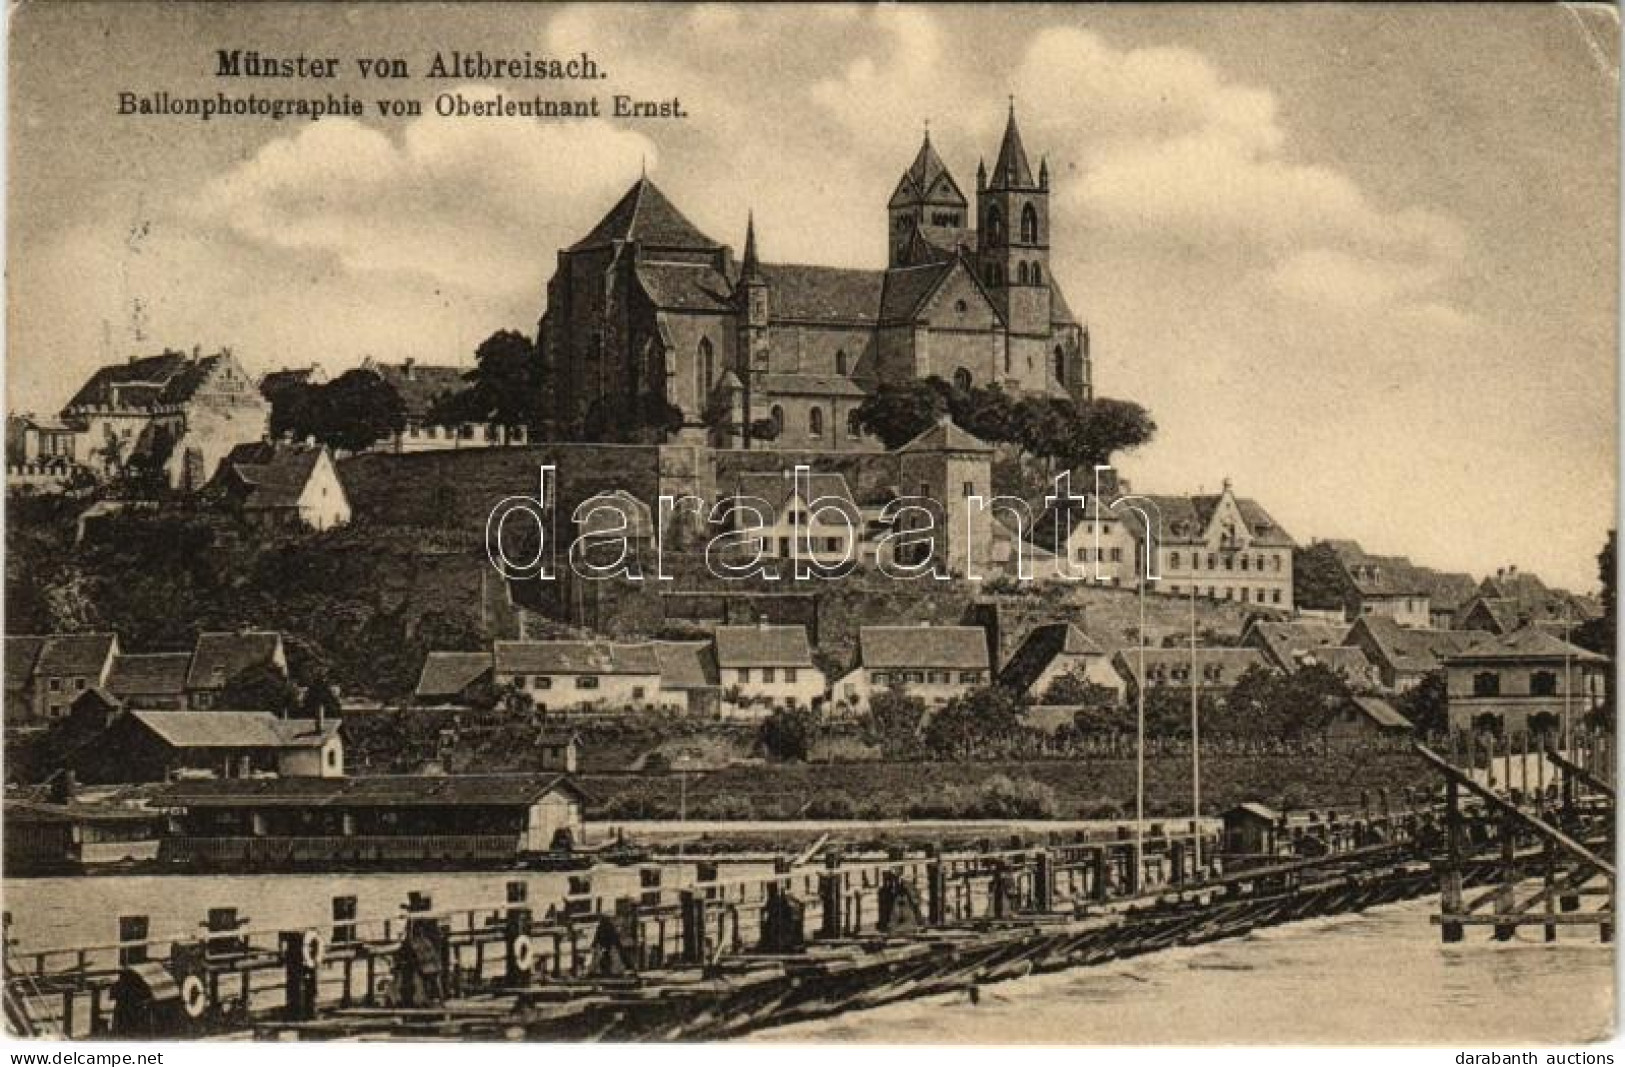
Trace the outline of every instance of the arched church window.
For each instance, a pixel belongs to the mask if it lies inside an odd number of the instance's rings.
[[[858,439],[862,437],[863,433],[860,416],[857,410],[854,409],[848,412],[847,421],[847,434],[849,438]]]
[[[701,338],[698,347],[698,358],[696,362],[697,385],[696,396],[698,401],[702,403],[708,396],[714,384],[714,349],[708,338]]]
[[[1042,266],[1037,263],[1033,263],[1031,269],[1031,280],[1032,284],[1037,285],[1043,284]]]
[[[1021,222],[1021,238],[1023,243],[1034,244],[1039,243],[1039,231],[1037,214],[1032,204],[1028,204],[1023,207]]]
[[[821,407],[814,406],[809,410],[808,421],[809,435],[816,438],[823,435],[823,413]]]
[[[1029,280],[1029,276],[1028,265],[1024,262],[1018,263],[1018,280],[1019,284],[1024,285],[1028,284]]]
[[[846,352],[842,349],[837,351],[835,358],[835,369],[837,374],[845,376],[848,372],[848,361]]]
[[[770,410],[769,416],[769,420],[773,428],[775,437],[782,435],[784,424],[784,413],[783,408],[779,405],[773,405]]]
[[[1066,384],[1066,366],[1065,353],[1062,346],[1057,345],[1053,352],[1053,369],[1056,380],[1062,384]]]
[[[989,210],[987,218],[987,228],[990,242],[994,244],[1002,243],[1004,238],[1004,222],[1002,214],[997,206],[993,206]]]
[[[953,383],[956,389],[963,391],[967,391],[971,389],[973,382],[971,373],[965,367],[960,367],[955,370],[953,377]]]

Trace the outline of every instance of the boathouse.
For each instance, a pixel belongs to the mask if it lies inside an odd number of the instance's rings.
[[[342,864],[427,865],[511,861],[524,855],[582,843],[583,792],[563,774],[525,775],[383,776],[337,779],[198,780],[172,783],[155,796],[154,803],[173,811],[173,833],[164,840],[163,858],[177,862],[224,866],[320,867]]]

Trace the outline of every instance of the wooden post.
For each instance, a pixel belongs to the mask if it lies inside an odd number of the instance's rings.
[[[332,943],[337,945],[347,944],[356,941],[357,896],[350,895],[333,897],[331,903],[331,912],[333,921],[332,934]]]
[[[821,919],[820,936],[827,938],[837,938],[843,935],[843,902],[841,888],[842,876],[839,870],[840,858],[835,854],[830,854],[826,859],[826,870],[819,875],[819,895],[821,903]]]
[[[705,899],[696,891],[684,889],[679,895],[681,938],[683,963],[692,966],[698,966],[704,962]]]
[[[1110,897],[1109,866],[1109,846],[1101,845],[1093,849],[1091,853],[1092,868],[1091,873],[1091,895],[1096,902],[1106,902]]]
[[[1441,909],[1446,918],[1441,927],[1443,943],[1456,943],[1462,941],[1463,931],[1461,923],[1448,921],[1459,914],[1462,904],[1462,828],[1459,801],[1459,786],[1453,777],[1446,782],[1447,857],[1441,880]]]
[[[944,925],[946,921],[947,881],[946,861],[937,854],[936,846],[932,846],[927,864],[927,924],[936,927]]]
[[[1548,838],[1544,843],[1543,854],[1543,868],[1544,912],[1549,921],[1555,913],[1556,852],[1554,843]],[[1555,942],[1557,938],[1557,931],[1555,923],[1548,921],[1544,927],[1544,941]]]
[[[1051,853],[1046,849],[1041,849],[1035,854],[1033,872],[1033,891],[1032,896],[1034,910],[1040,913],[1048,913],[1053,909],[1054,895],[1054,884],[1053,863]]]
[[[1516,888],[1518,877],[1515,848],[1516,844],[1517,822],[1516,816],[1510,810],[1503,813],[1501,820],[1501,835],[1500,850],[1502,882],[1494,902],[1496,915],[1506,915],[1514,911]],[[1515,923],[1494,926],[1494,940],[1507,941],[1514,937],[1516,930]]]
[[[145,942],[149,932],[149,917],[145,915],[127,915],[118,917],[118,940],[122,943],[117,953],[120,967],[127,967],[146,962],[148,957],[147,947],[144,943],[128,944],[130,942]]]
[[[1184,841],[1177,839],[1171,842],[1170,849],[1171,882],[1176,887],[1182,886],[1185,881],[1186,855],[1186,847]]]

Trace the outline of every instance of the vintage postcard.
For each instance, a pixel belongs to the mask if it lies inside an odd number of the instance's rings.
[[[1545,1047],[1614,1036],[1619,24],[1615,9],[1584,5],[1319,5],[14,3],[8,20],[3,952],[5,1028],[13,1040],[576,1041]]]

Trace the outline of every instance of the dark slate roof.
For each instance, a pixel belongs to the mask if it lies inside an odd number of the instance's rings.
[[[243,506],[251,510],[269,510],[296,506],[325,450],[325,446],[310,446],[265,442],[238,444],[224,459],[217,477],[224,482],[230,481],[243,498]]]
[[[1317,664],[1325,667],[1352,682],[1371,682],[1374,678],[1374,665],[1359,646],[1325,646],[1296,651],[1287,665],[1288,669]]]
[[[871,325],[879,320],[887,271],[792,264],[762,264],[762,270],[769,286],[769,306],[771,318],[777,320],[854,323]]]
[[[989,182],[990,187],[1030,187],[1034,185],[1033,177],[1021,138],[1013,107],[1010,111],[999,154]],[[1006,221],[1013,232],[1016,228],[1017,220]]]
[[[730,313],[733,309],[730,296],[731,288],[726,277],[708,265],[672,262],[640,262],[636,269],[636,275],[650,301],[658,308],[667,309]]]
[[[498,674],[548,674],[655,675],[659,674],[659,663],[651,644],[618,644],[600,641],[496,641],[494,645],[494,665]]]
[[[430,651],[426,657],[413,695],[420,699],[450,698],[459,696],[483,677],[490,674],[493,663],[492,654],[484,652],[462,652]]]
[[[1409,730],[1412,726],[1411,722],[1386,701],[1378,697],[1351,697],[1351,703],[1368,718],[1377,725],[1382,727]]]
[[[106,687],[115,697],[124,698],[135,696],[179,696],[184,692],[192,656],[189,652],[147,654],[120,654],[115,658]]]
[[[741,472],[736,481],[733,495],[742,498],[765,501],[776,513],[781,513],[796,491],[797,485],[793,471]],[[845,513],[850,523],[861,524],[862,516],[845,479],[841,474],[825,472],[809,472],[803,483],[809,498],[802,502],[808,505],[823,498],[834,502],[837,507]]]
[[[1250,648],[1198,648],[1196,679],[1200,688],[1230,688],[1248,670],[1254,667],[1270,669],[1261,651]],[[1185,670],[1191,666],[1191,651],[1186,648],[1145,648],[1143,659],[1148,674],[1160,667],[1163,673],[1161,678],[1152,677],[1153,686],[1160,684],[1175,687],[1189,687],[1189,676],[1171,677],[1170,672],[1176,669]],[[1123,648],[1114,656],[1114,666],[1125,679],[1132,682],[1138,681],[1141,653],[1139,648]],[[1215,665],[1220,668],[1220,677],[1216,680],[1209,676],[1208,668]]]
[[[1103,656],[1103,652],[1088,635],[1071,622],[1057,622],[1036,626],[1026,637],[1000,673],[1000,684],[1017,692],[1027,692],[1059,655],[1088,656]]]
[[[805,628],[801,626],[760,625],[756,626],[718,626],[715,632],[715,646],[718,666],[722,668],[743,668],[772,666],[809,667],[813,666]]]
[[[130,411],[141,410],[164,403],[178,403],[188,398],[207,372],[221,357],[217,355],[194,360],[185,353],[167,351],[159,355],[140,358],[99,368],[68,402],[67,412],[85,408],[111,408]]]
[[[91,676],[99,673],[116,647],[116,636],[110,633],[76,635],[53,635],[46,639],[35,665],[35,674],[41,676]]]
[[[760,373],[755,376],[753,384],[764,394],[862,398],[867,395],[864,389],[852,379],[844,375],[832,374],[794,374]]]
[[[884,274],[880,319],[886,322],[904,322],[913,320],[922,305],[956,266],[957,258],[949,257],[919,265],[888,269]]]
[[[263,397],[273,400],[277,394],[291,386],[309,384],[313,384],[318,368],[314,365],[308,367],[298,368],[286,368],[268,372],[260,377],[259,388]]]
[[[340,727],[339,721],[330,719],[320,726],[313,719],[280,719],[266,711],[131,711],[130,716],[174,748],[296,748],[319,747],[336,734]]]
[[[427,417],[436,401],[443,397],[457,394],[468,388],[470,384],[466,376],[472,368],[443,365],[424,365],[411,360],[395,365],[368,360],[364,367],[376,374],[395,391],[402,401],[406,418],[410,421],[421,421]]]
[[[990,666],[986,631],[978,627],[958,626],[917,625],[913,626],[864,626],[859,631],[859,662],[867,669],[920,669],[989,670]]]
[[[990,453],[994,450],[992,446],[961,428],[945,415],[933,426],[927,429],[899,448],[898,452],[949,451]]]
[[[428,776],[397,775],[341,778],[206,779],[175,782],[154,793],[154,804],[192,808],[293,806],[298,807],[407,807],[481,805],[507,806],[532,804],[554,791],[563,791],[585,800],[585,793],[565,775],[482,774],[478,775]]]
[[[1078,325],[1077,320],[1057,281],[1052,276],[1049,283],[1051,295],[1051,319],[1052,325]]]
[[[1455,655],[1481,636],[1480,632],[1402,627],[1390,616],[1366,615],[1357,620],[1345,643],[1354,643],[1354,631],[1362,626],[1373,640],[1379,656],[1394,669],[1409,672],[1426,672],[1438,668],[1443,660]]]
[[[1251,621],[1242,636],[1242,644],[1251,644],[1255,642],[1266,650],[1277,667],[1291,670],[1299,653],[1341,645],[1348,632],[1348,625],[1319,620],[1278,621],[1259,617]]]
[[[187,681],[187,690],[221,688],[250,668],[263,664],[274,664],[276,651],[281,647],[281,634],[271,631],[243,631],[236,632],[203,633],[198,636]]]
[[[969,204],[932,144],[928,132],[914,161],[901,177],[888,206],[899,207],[920,203],[964,208]]]
[[[634,241],[646,247],[709,251],[719,249],[720,245],[700,232],[647,177],[638,180],[587,235],[571,247],[572,251],[609,245],[617,240]]]
[[[699,689],[716,687],[719,683],[718,667],[714,650],[710,642],[662,642],[654,645],[660,668],[662,689]]]
[[[9,689],[19,688],[26,685],[34,675],[36,662],[48,639],[40,636],[7,635],[4,639],[5,656],[4,661],[5,687]]]
[[[1535,626],[1529,626],[1505,635],[1497,635],[1474,632],[1472,641],[1447,658],[1451,660],[1544,660],[1559,661],[1567,659],[1577,662],[1600,663],[1607,661],[1604,657],[1569,643]]]
[[[1189,496],[1133,494],[1148,500],[1155,505],[1160,524],[1160,536],[1163,544],[1201,543],[1222,494],[1213,494]],[[1258,502],[1252,499],[1237,496],[1235,500],[1243,521],[1248,525],[1252,546],[1293,548],[1295,543],[1291,537]],[[1138,531],[1141,524],[1138,511],[1124,506],[1122,510],[1124,524]]]

